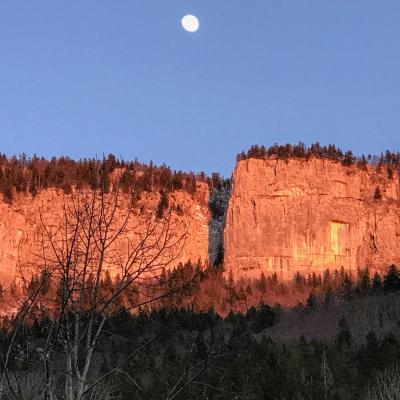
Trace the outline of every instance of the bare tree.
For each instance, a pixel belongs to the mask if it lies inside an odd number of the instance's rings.
[[[368,389],[367,394],[363,398],[366,400],[396,400],[400,398],[400,370],[398,366],[390,368],[376,376],[374,385]]]
[[[18,319],[18,326],[22,325],[28,312],[35,303],[49,319],[46,340],[41,352],[44,369],[42,375],[43,399],[48,400],[56,399],[61,394],[67,400],[80,400],[92,398],[110,372],[101,377],[94,363],[96,350],[108,319],[118,312],[124,293],[134,285],[142,288],[134,303],[126,306],[132,312],[172,293],[157,292],[157,282],[162,271],[173,266],[179,257],[187,234],[171,210],[165,210],[162,215],[153,209],[143,210],[136,207],[131,197],[121,194],[118,184],[108,193],[100,181],[91,189],[75,190],[72,195],[64,197],[60,215],[41,215],[41,228],[38,236],[41,249],[38,259],[30,269],[30,273],[35,273],[43,279],[38,289],[28,297],[28,307]],[[8,389],[14,399],[26,399],[19,383],[9,378],[8,353],[1,359],[3,370],[2,383],[7,383]],[[116,284],[105,287],[104,279],[107,275],[115,278]],[[43,286],[51,280],[51,287],[43,295]],[[178,292],[184,288],[175,286],[169,292]],[[120,370],[123,363],[119,363],[111,372]],[[64,357],[58,356],[61,348]],[[126,357],[126,363],[133,355]]]

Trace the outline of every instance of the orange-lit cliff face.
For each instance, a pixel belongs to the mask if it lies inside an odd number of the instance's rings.
[[[297,159],[281,160],[271,159],[249,159],[238,162],[233,175],[232,189],[226,214],[224,237],[225,269],[233,272],[235,278],[248,277],[258,278],[261,272],[268,274],[275,272],[282,278],[289,279],[298,271],[305,274],[343,267],[354,270],[360,267],[382,270],[392,263],[400,263],[400,197],[399,176],[395,171],[391,180],[385,170],[379,173],[369,167],[365,170],[353,166],[347,167],[335,161],[318,159],[302,160]],[[36,255],[40,250],[37,233],[40,226],[40,217],[55,228],[59,222],[64,196],[52,188],[42,192],[35,197],[20,195],[15,198],[12,205],[0,201],[0,283],[10,282],[19,276],[20,268],[25,269],[37,260]],[[169,194],[169,205],[175,210],[173,214],[176,222],[177,235],[188,232],[181,251],[175,263],[200,260],[204,262],[215,259],[220,243],[225,205],[229,197],[229,191],[218,193],[218,198],[211,201],[218,210],[213,220],[208,207],[209,190],[206,184],[197,181],[197,190],[193,197],[186,192],[176,191]],[[137,207],[154,213],[160,199],[159,194],[144,192]],[[377,200],[375,194],[379,187],[382,198]]]
[[[243,276],[258,278],[263,271],[266,275],[277,271],[279,277],[289,279],[298,271],[305,274],[343,267],[354,271],[359,267],[368,267],[372,270],[382,270],[390,264],[400,262],[400,208],[399,177],[396,171],[390,180],[385,170],[379,173],[369,167],[366,171],[354,166],[345,166],[335,161],[318,159],[300,160],[255,159],[239,160],[233,175],[232,192],[228,207],[224,234],[225,262],[226,270],[231,271],[236,279]],[[375,194],[378,187],[383,198],[377,200]]]
[[[60,222],[64,200],[68,203],[69,197],[54,189],[43,191],[33,198],[27,195],[18,195],[10,205],[0,200],[0,283],[6,285],[15,279],[19,279],[21,270],[29,275],[30,266],[39,260],[37,256],[42,250],[38,234],[41,224],[41,218],[48,227],[56,228]],[[209,192],[206,184],[197,181],[197,189],[194,197],[183,191],[175,191],[169,194],[169,206],[173,209],[172,216],[174,222],[171,226],[178,231],[173,233],[177,236],[186,235],[184,239],[179,246],[179,254],[172,267],[176,266],[180,262],[184,263],[190,260],[194,262],[200,260],[204,264],[208,259],[208,239],[209,219],[208,200]],[[131,216],[131,224],[135,226],[135,215],[145,212],[154,213],[161,196],[157,193],[149,193],[143,192],[136,211]]]

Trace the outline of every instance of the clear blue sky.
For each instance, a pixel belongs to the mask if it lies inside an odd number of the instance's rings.
[[[400,0],[126,0],[0,0],[0,151],[10,154],[68,155],[74,158],[112,152],[125,158],[166,163],[176,169],[218,171],[229,177],[237,153],[255,143],[269,145],[277,142],[334,143],[357,154],[400,149]],[[198,33],[187,33],[181,28],[180,20],[187,12],[197,15],[201,23]]]

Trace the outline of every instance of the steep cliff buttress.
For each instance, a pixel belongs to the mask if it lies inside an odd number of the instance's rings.
[[[175,191],[169,194],[169,205],[175,209],[174,214],[180,230],[188,234],[177,262],[215,260],[222,242],[220,233],[226,216],[223,240],[226,270],[233,272],[235,277],[259,277],[261,272],[268,274],[276,272],[283,278],[290,279],[297,270],[303,273],[316,272],[342,267],[354,270],[358,267],[368,267],[372,270],[382,270],[392,263],[400,263],[400,189],[398,172],[394,172],[393,177],[388,177],[386,171],[380,173],[371,167],[345,166],[338,162],[320,159],[250,159],[238,161],[233,177],[231,196],[228,190],[212,195],[210,205],[214,205],[212,219],[208,208],[209,190],[206,184],[197,181],[197,192],[192,196],[183,191]],[[53,189],[44,191],[33,198],[27,195],[18,195],[12,205],[0,201],[0,283],[12,281],[19,273],[19,268],[35,261],[37,250],[37,230],[40,223],[40,212],[56,225],[62,202],[61,191]],[[160,199],[159,194],[144,192],[137,207],[155,210]],[[225,215],[225,204],[229,199],[228,208]],[[378,187],[380,196],[376,196]]]
[[[391,179],[386,172],[379,173],[372,167],[360,168],[354,165],[349,166],[330,160],[312,158],[308,160],[293,159],[283,160],[274,158],[260,159],[251,158],[238,162],[233,175],[232,192],[228,207],[224,232],[225,266],[237,278],[244,276],[258,278],[262,271],[266,274],[277,272],[282,278],[289,279],[298,271],[303,273],[316,272],[343,267],[351,270],[368,267],[372,270],[382,270],[392,263],[400,263],[400,198],[399,177],[396,171]]]
[[[34,197],[25,194],[17,196],[11,205],[0,200],[0,284],[7,284],[18,278],[21,271],[29,269],[29,265],[34,264],[39,259],[35,256],[41,251],[38,233],[41,223],[41,216],[48,226],[56,226],[62,214],[63,201],[68,201],[68,195],[63,195],[61,190],[49,189],[43,191]],[[184,191],[174,191],[169,194],[169,206],[173,209],[174,229],[179,231],[174,234],[179,235],[185,234],[185,239],[179,250],[179,255],[172,266],[189,261],[195,262],[199,260],[204,264],[208,259],[208,252],[209,224],[210,216],[208,206],[209,191],[206,183],[196,182],[197,189],[193,197]],[[159,192],[143,192],[136,208],[154,212],[160,200]],[[130,218],[135,218],[134,212]]]

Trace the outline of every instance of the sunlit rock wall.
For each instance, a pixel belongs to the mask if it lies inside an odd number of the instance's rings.
[[[54,189],[43,191],[34,198],[27,195],[17,195],[11,206],[0,200],[0,282],[3,286],[20,278],[22,273],[28,276],[30,270],[35,264],[40,262],[40,255],[42,251],[39,233],[42,223],[56,230],[62,216],[62,210],[64,202],[69,203],[70,197]],[[190,261],[195,262],[200,261],[204,265],[208,260],[208,235],[210,217],[208,207],[209,190],[206,184],[197,181],[197,190],[193,197],[184,191],[176,191],[169,194],[169,205],[172,210],[173,222],[172,226],[178,231],[172,233],[177,237],[181,236],[185,237],[176,248],[179,253],[171,266],[174,267],[179,263]],[[159,193],[142,193],[136,210],[131,217],[131,226],[135,225],[135,216],[143,212],[153,213],[159,202],[160,197]]]
[[[399,177],[396,171],[390,180],[385,169],[378,173],[370,167],[362,169],[356,166],[346,166],[334,161],[317,159],[303,160],[297,159],[281,160],[271,159],[250,159],[239,161],[233,174],[232,193],[228,207],[224,236],[226,271],[232,271],[235,277],[259,277],[262,271],[266,274],[277,272],[282,278],[289,279],[297,271],[307,274],[311,272],[322,272],[326,269],[344,268],[354,270],[358,267],[368,267],[372,270],[382,270],[390,264],[400,262],[400,222]],[[375,191],[379,187],[383,199],[375,199]]]

